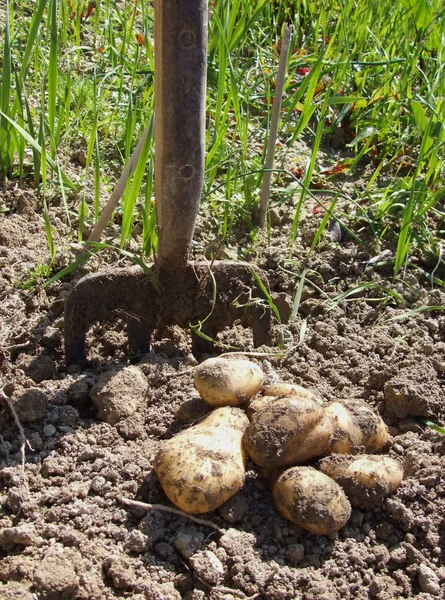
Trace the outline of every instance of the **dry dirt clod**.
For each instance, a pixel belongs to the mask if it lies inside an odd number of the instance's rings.
[[[115,369],[101,374],[98,383],[91,389],[91,397],[93,402],[97,408],[100,418],[113,425],[135,413],[141,405],[145,397],[148,387],[147,379],[139,368],[132,366],[119,369]]]
[[[37,388],[30,388],[14,394],[14,395],[11,401],[14,408],[20,421],[25,423],[32,422],[36,422],[41,420],[45,417],[48,405],[48,399],[47,394]]]
[[[0,529],[0,546],[8,546],[12,544],[15,544],[23,546],[39,546],[43,540],[37,536],[33,530],[32,526],[21,525],[16,527],[9,527]]]
[[[30,587],[20,583],[16,582],[9,582],[4,585],[0,582],[0,598],[3,600],[35,600],[36,596],[30,589]]]
[[[434,368],[425,364],[421,364],[414,367],[411,366],[401,370],[385,384],[384,391],[386,409],[390,415],[399,419],[403,419],[409,416],[424,417],[430,417],[437,414],[441,409],[443,398],[443,393]]]
[[[28,377],[29,377],[36,383],[40,383],[44,381],[52,379],[56,371],[54,360],[49,356],[43,353],[35,357],[26,355],[21,355],[19,358],[18,364],[22,367]]]
[[[62,555],[47,555],[34,572],[34,579],[38,592],[38,597],[43,600],[74,600],[79,586],[79,578],[68,558]]]
[[[422,592],[428,593],[434,596],[439,596],[441,592],[441,588],[438,577],[434,571],[429,567],[423,563],[419,567],[418,576],[420,588]]]
[[[216,585],[222,581],[224,577],[224,568],[218,557],[212,552],[208,550],[204,550],[196,553],[189,558],[190,564],[197,578],[209,585]]]

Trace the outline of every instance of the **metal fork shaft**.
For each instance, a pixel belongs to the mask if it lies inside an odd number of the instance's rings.
[[[155,189],[159,235],[158,256],[160,269],[175,270],[186,264],[188,251],[192,239],[202,191],[205,154],[205,117],[208,13],[206,0],[155,0]]]

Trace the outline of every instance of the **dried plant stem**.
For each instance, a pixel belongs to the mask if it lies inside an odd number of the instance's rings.
[[[8,396],[4,392],[1,388],[0,393],[1,399],[5,401],[13,417],[15,423],[19,431],[21,442],[20,450],[21,460],[21,465],[22,477],[25,490],[27,498],[30,498],[30,493],[25,471],[25,451],[26,445],[32,451],[34,450],[29,443],[25,435],[24,430],[21,424],[17,414],[11,401]]]
[[[146,139],[150,129],[150,123],[145,129],[133,153],[125,166],[123,171],[112,192],[107,203],[104,208],[87,241],[90,242],[98,242],[110,218],[125,190],[127,181],[136,168]]]
[[[122,498],[122,502],[127,505],[134,506],[146,509],[147,511],[152,510],[159,510],[172,513],[186,518],[204,526],[211,527],[219,533],[224,535],[225,531],[212,522],[210,521],[193,516],[175,508],[166,506],[159,504],[150,504],[126,498]]]
[[[275,149],[278,132],[279,121],[283,92],[287,61],[288,57],[292,27],[286,24],[284,27],[284,32],[281,45],[280,59],[274,96],[268,143],[262,187],[260,201],[259,224],[261,228],[265,228],[270,191],[272,172],[274,161]]]

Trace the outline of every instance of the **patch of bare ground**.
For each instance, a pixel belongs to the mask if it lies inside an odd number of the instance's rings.
[[[388,321],[408,309],[402,304],[375,301],[380,292],[372,290],[334,304],[326,300],[366,281],[392,286],[389,267],[372,265],[373,245],[360,246],[347,237],[338,244],[325,235],[319,249],[308,257],[308,250],[321,215],[305,215],[288,269],[307,276],[298,317],[284,328],[285,356],[253,357],[266,371],[273,368],[283,380],[310,388],[324,400],[360,397],[381,413],[391,432],[385,452],[404,464],[405,478],[398,490],[371,510],[354,510],[346,526],[333,536],[313,536],[282,518],[275,509],[268,488],[253,464],[249,463],[245,486],[235,497],[206,518],[216,523],[223,533],[171,513],[122,504],[122,498],[137,498],[145,502],[168,504],[151,467],[160,442],[206,414],[206,409],[193,387],[190,335],[174,327],[158,332],[151,353],[131,367],[126,356],[126,339],[120,323],[97,324],[89,334],[90,366],[83,370],[63,366],[63,303],[78,274],[45,288],[25,290],[16,287],[36,264],[48,259],[42,222],[34,212],[20,206],[21,189],[8,189],[11,211],[0,217],[0,363],[3,393],[10,401],[0,400],[0,599],[103,600],[122,598],[141,600],[263,599],[268,600],[394,600],[407,597],[428,600],[444,597],[445,472],[445,439],[424,426],[424,419],[444,419],[445,317],[439,310],[421,313],[406,319]],[[280,208],[271,243],[259,242],[251,256],[267,271],[272,291],[292,296],[299,280],[278,268],[287,255],[286,242],[290,215]],[[409,300],[410,308],[445,305],[445,293],[410,271],[399,285],[399,292]],[[240,326],[222,332],[221,340],[251,351],[251,331]],[[211,240],[201,216],[196,239],[204,248]],[[245,246],[242,230],[232,245],[239,256]],[[9,404],[13,406],[23,431],[19,430]]]

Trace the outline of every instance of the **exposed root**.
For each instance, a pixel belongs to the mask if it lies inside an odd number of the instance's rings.
[[[122,501],[124,504],[138,507],[146,509],[147,511],[152,510],[160,510],[168,512],[184,517],[197,523],[201,525],[213,528],[216,531],[221,534],[225,534],[225,531],[212,522],[208,520],[203,519],[193,516],[178,509],[159,504],[150,504],[126,498],[122,498]]]
[[[0,395],[1,399],[5,401],[13,417],[15,424],[19,431],[21,443],[20,449],[21,461],[21,467],[23,483],[25,490],[25,492],[28,499],[30,497],[30,493],[25,471],[25,466],[26,454],[25,449],[27,445],[30,451],[34,451],[27,439],[25,435],[24,430],[21,424],[17,414],[11,401],[8,396],[4,393],[3,388],[0,391]]]

